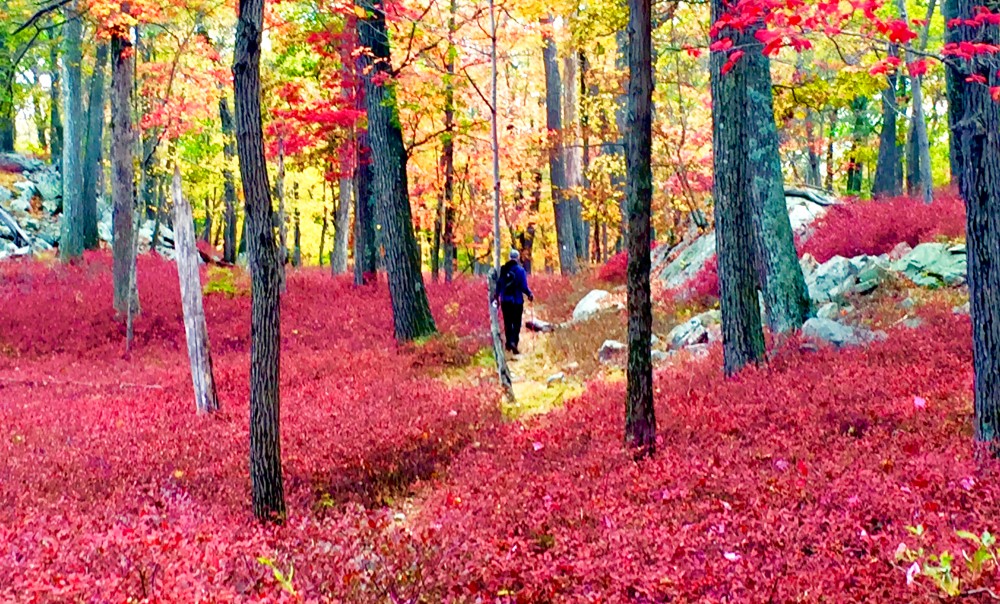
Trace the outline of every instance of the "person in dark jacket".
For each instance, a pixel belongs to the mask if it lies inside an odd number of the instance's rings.
[[[499,299],[503,317],[505,337],[505,349],[515,354],[519,354],[518,346],[524,306],[524,296],[533,302],[534,298],[532,292],[528,286],[526,273],[519,263],[520,255],[517,250],[511,250],[510,259],[501,269],[497,287],[497,298]]]

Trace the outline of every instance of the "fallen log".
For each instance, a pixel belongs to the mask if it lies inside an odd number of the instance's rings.
[[[14,239],[14,244],[19,247],[27,246],[31,246],[31,240],[13,217],[4,209],[0,207],[0,223],[12,232]]]

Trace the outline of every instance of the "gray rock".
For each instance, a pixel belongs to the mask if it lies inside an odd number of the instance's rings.
[[[592,290],[577,303],[572,316],[574,321],[581,321],[589,319],[601,311],[605,307],[600,303],[611,295],[609,292],[602,290]]]
[[[804,277],[808,278],[819,266],[818,262],[811,254],[805,253],[800,259],[800,264]]]
[[[696,239],[682,251],[660,272],[659,277],[664,282],[664,286],[668,289],[679,289],[686,285],[706,264],[715,255],[716,243],[715,232],[710,232]]]
[[[671,355],[666,352],[658,350],[654,350],[651,354],[652,361],[657,364],[665,362],[669,360]]]
[[[907,310],[911,310],[916,307],[917,303],[913,298],[909,296],[902,301],[901,301],[899,305],[902,309]]]
[[[802,327],[803,336],[810,339],[828,343],[836,347],[859,346],[868,344],[872,342],[883,340],[887,337],[885,332],[868,330],[864,328],[845,325],[829,319],[815,318],[809,318]]]
[[[565,373],[560,372],[548,377],[545,383],[550,386],[554,384],[564,382],[565,378]]]
[[[17,173],[31,172],[43,170],[46,166],[42,161],[11,153],[0,154],[0,172]]]
[[[841,312],[841,308],[838,304],[831,302],[827,302],[819,307],[816,312],[816,317],[822,319],[833,320],[839,317]]]
[[[970,302],[966,301],[964,304],[957,306],[953,307],[953,313],[957,315],[962,315],[969,316],[971,312]]]
[[[914,283],[920,286],[933,288],[945,286],[955,286],[963,284],[966,278],[967,262],[965,247],[960,245],[956,246],[944,243],[925,243],[919,245],[908,254],[891,264],[892,270],[902,274]]]
[[[568,373],[572,373],[580,369],[580,365],[577,361],[573,361],[563,366],[563,372]]]
[[[32,173],[30,178],[43,202],[43,207],[50,213],[55,213],[61,206],[61,202],[62,192],[60,175],[53,169],[48,169]]]
[[[810,299],[816,304],[842,298],[853,291],[856,283],[857,267],[849,260],[841,256],[835,256],[817,267],[806,280]]]
[[[537,332],[544,333],[555,331],[556,327],[551,323],[536,318],[528,320],[525,324],[526,329]]]
[[[0,186],[0,204],[6,204],[11,201],[13,195],[11,191],[5,187]]]
[[[903,326],[909,329],[916,329],[920,327],[924,324],[924,320],[919,317],[908,317],[903,320],[902,323]]]
[[[709,334],[707,329],[698,317],[694,317],[686,322],[679,325],[672,329],[667,336],[669,347],[674,350],[702,343],[708,342]]]
[[[598,354],[599,361],[603,363],[609,363],[616,360],[623,355],[627,348],[627,347],[624,343],[614,340],[606,340],[599,349]]]
[[[861,294],[866,294],[871,292],[890,279],[891,275],[887,258],[868,256],[859,256],[851,260],[852,264],[858,269],[854,291]]]

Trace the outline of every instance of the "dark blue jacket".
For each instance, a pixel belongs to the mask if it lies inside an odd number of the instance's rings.
[[[501,269],[497,292],[501,302],[524,305],[524,295],[533,300],[533,295],[528,286],[527,279],[525,271],[518,262],[511,260],[506,263]]]

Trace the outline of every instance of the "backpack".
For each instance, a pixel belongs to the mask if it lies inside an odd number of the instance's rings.
[[[519,288],[519,284],[513,273],[516,264],[510,263],[502,268],[499,279],[498,286],[498,290],[500,295],[505,298],[512,298],[517,295]]]

